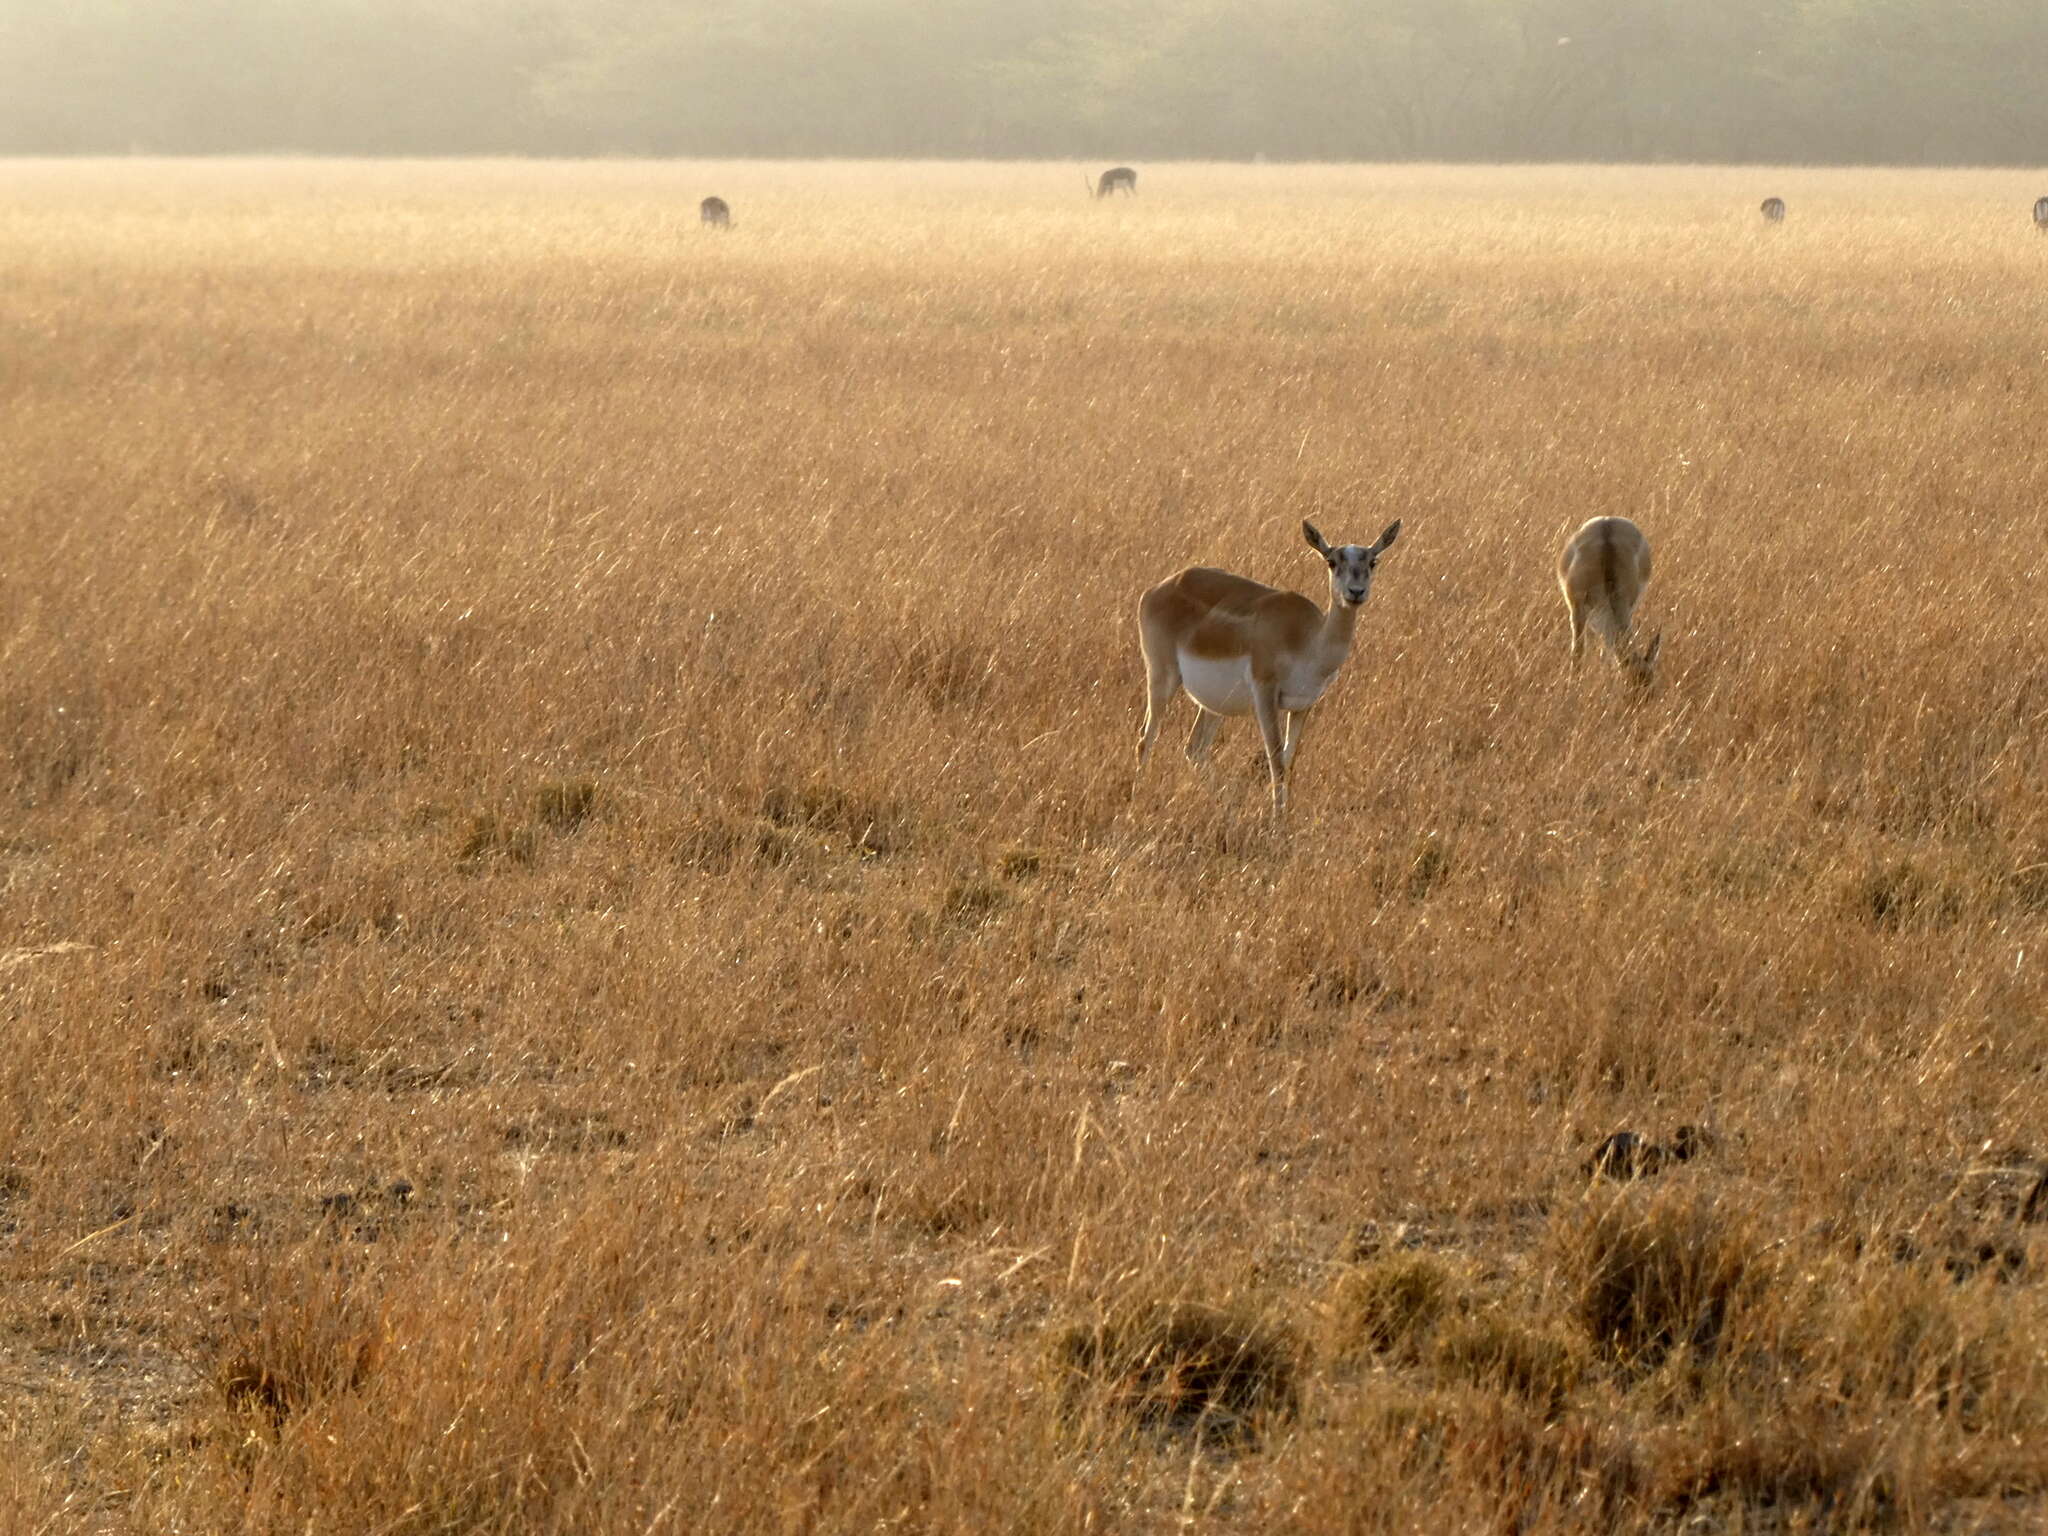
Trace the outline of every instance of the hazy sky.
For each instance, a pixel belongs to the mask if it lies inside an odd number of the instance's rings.
[[[786,0],[99,0],[0,0],[0,152],[823,155],[1159,158],[1716,160],[2036,164],[2048,160],[2048,103],[2036,66],[2048,57],[2048,5],[2039,0],[1134,0]]]

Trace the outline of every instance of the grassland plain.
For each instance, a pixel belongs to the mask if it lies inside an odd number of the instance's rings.
[[[2048,245],[2026,223],[2041,178],[2002,173],[1154,166],[1136,199],[1089,202],[1077,166],[275,163],[0,165],[0,1528],[29,1531],[1672,1530],[2022,1529],[2048,1516],[2048,1244],[2022,1205],[2048,1147],[2048,639],[2042,624]],[[1342,540],[1406,522],[1296,768],[1291,824],[1271,828],[1249,729],[1234,727],[1207,782],[1167,752],[1135,783],[1137,592],[1192,561],[1323,594],[1301,516]],[[1640,622],[1666,636],[1659,686],[1636,698],[1604,664],[1569,677],[1554,554],[1581,520],[1637,518],[1659,559]],[[1587,1180],[1594,1142],[1625,1126],[1670,1145],[1680,1124],[1703,1134],[1646,1178]],[[697,226],[707,192],[732,200],[730,234]]]

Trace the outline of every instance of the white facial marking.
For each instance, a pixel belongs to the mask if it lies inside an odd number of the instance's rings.
[[[1354,606],[1362,605],[1369,595],[1371,581],[1378,556],[1372,549],[1355,545],[1348,545],[1330,551],[1326,559],[1332,574],[1333,589],[1338,600]]]

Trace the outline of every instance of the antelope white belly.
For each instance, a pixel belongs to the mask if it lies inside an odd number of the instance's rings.
[[[1243,657],[1223,660],[1194,657],[1182,650],[1178,657],[1182,683],[1189,695],[1205,710],[1228,716],[1242,716],[1253,712],[1249,660]]]

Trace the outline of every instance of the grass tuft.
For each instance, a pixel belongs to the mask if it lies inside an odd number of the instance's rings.
[[[534,813],[542,824],[558,831],[572,831],[593,814],[598,805],[599,786],[593,779],[548,781],[539,786],[534,793]]]
[[[1237,1443],[1253,1439],[1270,1419],[1291,1414],[1299,1403],[1300,1349],[1291,1331],[1242,1307],[1176,1302],[1123,1304],[1095,1323],[1071,1325],[1053,1335],[1050,1363],[1068,1412],[1093,1406],[1151,1429],[1201,1433],[1205,1438]]]
[[[1710,1356],[1722,1338],[1735,1308],[1762,1278],[1752,1217],[1694,1189],[1682,1188],[1677,1193],[1640,1199],[1626,1195],[1600,1203],[1565,1234],[1560,1262],[1573,1292],[1573,1316],[1597,1347],[1611,1357],[1631,1366],[1653,1367],[1680,1348],[1697,1357]]]
[[[310,1257],[295,1265],[264,1265],[244,1299],[244,1309],[214,1352],[212,1379],[231,1415],[260,1422],[275,1433],[292,1417],[331,1397],[360,1389],[375,1371],[383,1341],[378,1319],[340,1266]]]
[[[1429,1254],[1396,1253],[1347,1268],[1338,1275],[1326,1300],[1331,1346],[1338,1358],[1367,1354],[1412,1359],[1420,1355],[1430,1335],[1464,1298],[1460,1277],[1450,1265]]]
[[[497,812],[479,811],[470,816],[459,837],[456,848],[457,861],[474,864],[497,856],[519,866],[531,866],[537,858],[538,839],[533,826],[516,822]]]
[[[1467,1317],[1456,1318],[1443,1325],[1437,1338],[1433,1359],[1440,1374],[1487,1389],[1512,1393],[1537,1406],[1546,1416],[1556,1417],[1588,1369],[1584,1344],[1557,1328],[1533,1326],[1492,1309]]]

